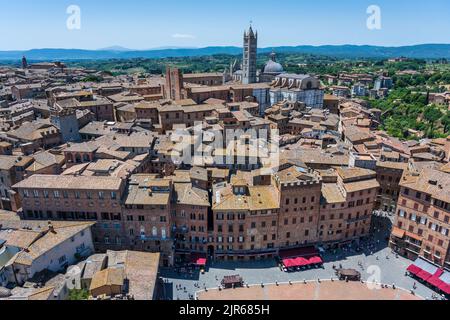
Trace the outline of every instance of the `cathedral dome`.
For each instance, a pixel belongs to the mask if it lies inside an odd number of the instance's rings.
[[[270,59],[266,64],[264,68],[263,73],[268,74],[280,74],[284,72],[284,70],[281,64],[276,62],[276,55],[273,51],[270,56]]]
[[[272,60],[269,60],[266,64],[264,68],[264,73],[273,74],[279,74],[284,72],[282,65]]]

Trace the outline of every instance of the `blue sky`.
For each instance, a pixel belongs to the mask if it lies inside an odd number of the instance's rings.
[[[114,0],[0,0],[0,50],[21,50],[35,48],[72,48],[95,49],[118,45],[134,49],[145,49],[170,46],[191,47],[241,45],[243,29],[252,21],[260,36],[259,46],[345,44],[363,44],[396,46],[426,43],[450,43],[450,1],[446,0],[345,0],[341,1],[325,0],[160,0],[128,0],[124,1]],[[368,5],[377,4],[381,9],[382,30],[369,30],[366,26]],[[68,30],[66,26],[68,16],[66,12],[68,5],[78,5],[81,10],[81,30]]]

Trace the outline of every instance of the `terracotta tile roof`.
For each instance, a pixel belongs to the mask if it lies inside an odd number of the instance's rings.
[[[179,204],[183,204],[197,206],[203,206],[210,207],[208,192],[199,188],[193,187],[191,183],[175,183],[174,188],[175,192],[174,193],[175,201]]]
[[[34,175],[13,186],[13,188],[24,189],[38,189],[61,190],[104,190],[119,191],[122,185],[123,180],[119,178],[98,176],[92,177],[79,176],[47,175]]]
[[[450,174],[445,172],[430,168],[424,168],[417,176],[408,172],[404,174],[400,182],[400,186],[431,195],[434,198],[445,202],[450,203],[450,192],[447,191],[450,189]]]
[[[17,247],[23,249],[27,248],[42,235],[42,232],[25,230],[10,230],[12,229],[7,230],[3,229],[4,230],[0,230],[0,240],[4,240],[8,246],[12,246]]]
[[[94,274],[91,283],[90,287],[90,291],[101,288],[105,286],[123,286],[124,282],[125,274],[123,268],[109,268],[98,272]]]
[[[342,203],[346,200],[344,196],[336,183],[325,183],[323,184],[322,185],[322,195],[325,199],[327,203]]]
[[[15,260],[16,264],[32,265],[35,259],[39,257],[55,247],[69,239],[82,231],[91,227],[96,223],[90,222],[79,222],[77,223],[58,227],[54,226],[55,233],[48,231],[42,237],[38,239],[30,245],[26,251],[23,251],[18,254]]]
[[[354,182],[346,183],[344,183],[344,187],[347,192],[350,193],[359,191],[364,190],[378,188],[380,187],[380,185],[376,179],[372,179],[370,180],[366,180]]]

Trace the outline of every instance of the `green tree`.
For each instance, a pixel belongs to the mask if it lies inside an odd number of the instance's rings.
[[[69,291],[69,300],[73,300],[77,301],[82,300],[87,300],[89,297],[89,292],[86,290],[80,289],[82,290],[77,289],[73,289]]]
[[[450,134],[450,111],[447,111],[443,118],[442,117],[441,122],[444,128],[444,133],[448,135]]]
[[[425,109],[424,116],[425,120],[429,123],[430,127],[430,134],[433,135],[436,122],[442,117],[442,113],[441,112],[436,106],[432,105],[433,106],[430,106]]]

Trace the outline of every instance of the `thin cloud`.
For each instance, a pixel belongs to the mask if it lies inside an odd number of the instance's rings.
[[[197,38],[193,35],[187,34],[181,34],[177,33],[172,35],[172,38],[183,39],[194,39]]]

